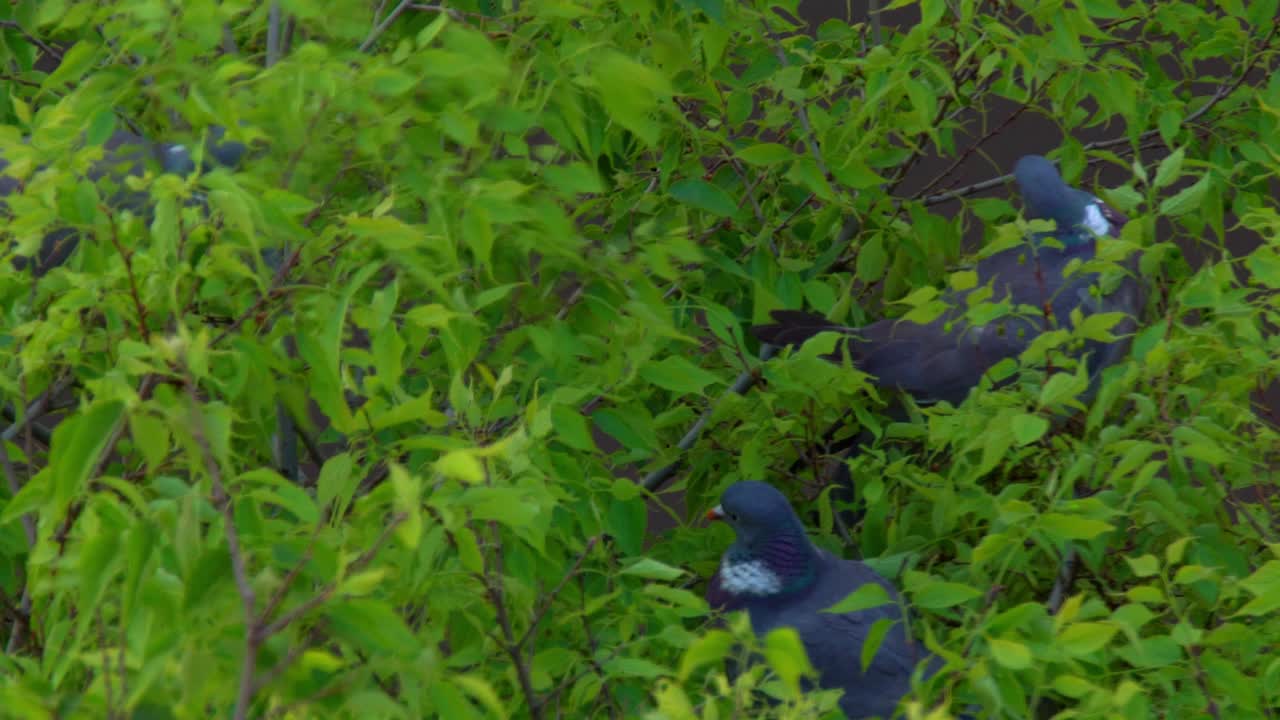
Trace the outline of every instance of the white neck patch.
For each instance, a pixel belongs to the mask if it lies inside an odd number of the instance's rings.
[[[1092,203],[1086,206],[1083,224],[1094,233],[1100,236],[1109,234],[1111,228],[1110,224],[1106,219],[1097,203]]]
[[[731,563],[726,560],[722,564],[719,572],[720,582],[725,591],[733,595],[768,596],[776,594],[782,590],[782,580],[777,574],[768,569],[765,563],[757,560],[737,563]]]

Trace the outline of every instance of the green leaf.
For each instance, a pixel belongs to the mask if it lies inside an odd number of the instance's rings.
[[[856,274],[859,280],[866,282],[874,282],[882,277],[888,262],[888,253],[885,247],[884,238],[882,234],[877,233],[859,249],[856,260]]]
[[[1011,425],[1015,441],[1020,445],[1027,445],[1040,439],[1049,428],[1050,422],[1042,416],[1023,413],[1012,418]]]
[[[438,460],[435,465],[436,470],[445,476],[473,484],[483,482],[485,475],[484,467],[472,449],[461,449],[448,452]]]
[[[1185,553],[1186,549],[1192,538],[1188,537],[1183,537],[1166,546],[1165,551],[1166,562],[1171,565],[1175,565],[1181,563]]]
[[[793,159],[794,153],[789,147],[776,143],[760,143],[736,151],[737,157],[747,164],[761,166],[771,166]]]
[[[832,606],[822,611],[829,613],[839,613],[854,612],[874,607],[892,604],[893,600],[882,585],[873,583],[867,583]]]
[[[689,9],[699,9],[703,11],[709,19],[716,23],[721,23],[724,19],[724,0],[678,0],[680,5]]]
[[[1136,558],[1130,557],[1125,558],[1131,569],[1137,577],[1150,577],[1159,573],[1159,560],[1153,555],[1147,554]]]
[[[632,415],[627,415],[611,409],[604,409],[593,414],[592,418],[599,428],[617,440],[630,450],[641,450],[652,451],[656,446],[656,438],[653,434],[652,430],[645,421]]]
[[[460,527],[453,531],[453,535],[460,562],[467,571],[474,573],[482,573],[484,569],[483,559],[474,533],[468,528]]]
[[[1079,516],[1051,512],[1041,515],[1038,521],[1038,527],[1060,539],[1081,540],[1089,540],[1114,529],[1112,525],[1103,521]]]
[[[61,422],[54,431],[50,449],[55,513],[60,514],[70,503],[72,499],[82,493],[84,486],[114,433],[117,423],[121,421],[124,411],[124,403],[113,401],[91,406],[88,410]]]
[[[779,627],[769,631],[765,638],[763,653],[769,665],[793,694],[799,694],[801,688],[799,682],[801,677],[813,672],[806,652],[799,636],[795,629],[790,627]]]
[[[602,102],[610,117],[632,132],[649,146],[657,145],[661,130],[650,116],[672,92],[668,79],[653,69],[618,52],[610,50],[602,52],[597,58],[591,69]]]
[[[865,637],[860,650],[860,658],[861,668],[864,673],[868,670],[880,648],[884,638],[891,629],[899,622],[888,618],[880,618],[874,622]]]
[[[146,462],[148,471],[155,472],[165,459],[169,450],[170,440],[169,428],[165,422],[158,418],[142,413],[134,413],[129,416],[130,434],[135,444],[142,452]]]
[[[309,494],[299,486],[285,482],[277,484],[274,490],[257,493],[262,499],[273,502],[286,510],[305,524],[312,525],[318,521],[319,513],[314,502]]]
[[[397,539],[408,549],[412,550],[417,548],[423,531],[421,479],[415,475],[411,475],[404,467],[397,463],[392,463],[389,472],[389,478],[394,495],[393,504],[397,512],[405,514],[405,520],[394,529]]]
[[[80,549],[79,566],[79,586],[81,607],[88,608],[96,607],[100,601],[107,582],[114,576],[119,546],[119,536],[105,527],[100,527],[98,532],[86,539]]]
[[[413,633],[399,616],[383,601],[368,599],[354,599],[343,602],[337,602],[326,608],[324,612],[337,636],[357,647],[368,651],[393,654],[403,657],[412,656],[421,648]]]
[[[440,304],[433,303],[413,308],[405,314],[405,320],[426,328],[434,328],[447,327],[451,319],[461,316]]]
[[[873,171],[853,153],[846,157],[846,162],[831,169],[832,174],[839,182],[859,190],[876,187],[888,181]]]
[[[13,522],[26,513],[34,511],[40,508],[48,501],[51,489],[51,473],[47,466],[29,480],[5,505],[3,511],[0,515],[0,525],[6,525]]]
[[[320,470],[317,486],[318,490],[318,500],[321,507],[327,508],[337,500],[336,508],[345,507],[355,489],[358,479],[353,476],[353,465],[350,453],[343,452],[328,459]]]
[[[1180,191],[1173,196],[1166,199],[1161,203],[1160,210],[1161,214],[1172,217],[1179,216],[1191,212],[1199,210],[1203,199],[1209,187],[1211,180],[1210,175],[1205,175],[1192,185]]]
[[[429,686],[429,694],[435,710],[431,715],[435,717],[463,720],[481,720],[484,716],[476,710],[461,691],[451,683],[435,682]],[[366,717],[385,717],[404,716],[397,705],[389,698],[384,696],[374,703],[359,707],[359,715]]]
[[[612,677],[637,677],[649,679],[670,675],[670,670],[645,659],[630,657],[618,657],[606,662],[603,666],[606,674]]]
[[[1079,375],[1060,372],[1054,374],[1044,385],[1041,391],[1039,399],[1039,406],[1043,408],[1053,407],[1062,404],[1074,404],[1079,402],[1075,400],[1087,387],[1087,379],[1080,377]]]
[[[1263,244],[1248,255],[1245,262],[1254,279],[1259,283],[1270,288],[1280,288],[1280,255],[1275,249]]]
[[[706,386],[718,383],[719,379],[713,374],[678,356],[673,355],[640,367],[639,373],[642,378],[662,388],[680,393],[701,393]]]
[[[643,558],[620,571],[622,575],[628,575],[651,579],[660,580],[668,582],[673,581],[685,574],[683,570],[665,564],[650,558]]]
[[[505,708],[493,686],[485,679],[477,675],[455,675],[450,679],[453,683],[461,688],[488,711],[492,717],[503,717],[507,715]]]
[[[729,194],[719,187],[700,179],[690,178],[675,182],[670,187],[669,191],[670,195],[680,202],[721,217],[731,217],[737,213],[737,204]]]
[[[693,672],[706,665],[721,662],[729,653],[733,646],[735,641],[732,635],[724,630],[712,629],[705,634],[695,639],[685,650],[680,661],[678,677],[682,682],[686,681]]]
[[[1032,655],[1029,648],[1024,643],[1002,638],[990,638],[988,642],[993,657],[1000,665],[1013,670],[1022,670],[1032,667]]]
[[[1069,626],[1059,633],[1055,643],[1058,648],[1071,655],[1077,657],[1093,654],[1106,646],[1119,629],[1115,624],[1096,622],[1079,622]]]
[[[963,584],[941,581],[934,581],[924,585],[912,592],[913,605],[927,609],[940,609],[959,605],[982,595],[981,590]]]
[[[1264,615],[1280,609],[1280,560],[1271,560],[1240,582],[1241,586],[1256,597],[1243,606],[1235,615]]]
[[[648,514],[645,502],[640,497],[627,500],[614,499],[610,504],[605,520],[607,532],[614,537],[619,547],[624,553],[632,555],[640,553],[644,545]]]
[[[470,509],[474,520],[493,520],[514,528],[523,528],[529,526],[540,513],[540,505],[531,501],[527,492],[517,488],[477,486],[466,489],[456,502],[458,506]]]
[[[1153,188],[1158,189],[1170,185],[1180,177],[1185,153],[1185,148],[1180,148],[1161,161],[1152,184]]]

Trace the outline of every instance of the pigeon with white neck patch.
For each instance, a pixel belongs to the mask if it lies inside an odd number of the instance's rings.
[[[726,520],[735,531],[737,539],[724,555],[718,573],[711,578],[706,596],[711,607],[727,611],[746,609],[754,632],[761,637],[777,627],[795,628],[824,689],[844,689],[838,705],[849,719],[891,717],[900,699],[911,690],[911,676],[919,661],[933,658],[922,646],[909,640],[898,594],[891,584],[865,564],[837,557],[813,545],[787,499],[773,486],[759,481],[741,481],[730,486],[722,496],[721,504],[708,513],[709,518]],[[880,585],[893,603],[846,613],[823,612],[870,582]],[[865,673],[860,662],[863,644],[876,621],[883,619],[893,622]]]

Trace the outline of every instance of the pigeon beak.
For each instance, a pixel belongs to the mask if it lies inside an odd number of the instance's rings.
[[[706,512],[706,517],[708,521],[724,520],[725,514],[721,506],[717,505]]]

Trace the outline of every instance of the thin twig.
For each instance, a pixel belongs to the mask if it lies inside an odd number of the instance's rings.
[[[95,611],[98,638],[102,656],[102,667],[101,674],[104,686],[107,720],[113,720],[116,716],[113,688],[111,680],[111,664],[102,615],[101,605]]]
[[[513,663],[532,720],[542,720],[542,708],[533,687],[530,670],[516,640],[506,606],[503,587],[503,549],[500,532],[495,522],[490,520],[489,525],[493,541],[492,560],[485,558],[484,584],[496,617],[503,638],[502,647]]]
[[[517,643],[517,648],[523,648],[536,630],[541,620],[549,609],[555,599],[567,584],[577,573],[585,559],[600,540],[600,536],[598,535],[590,538],[581,552],[565,574],[551,592],[545,596],[542,605],[536,612],[528,628]]]
[[[273,622],[263,626],[260,633],[263,640],[284,630],[299,618],[327,601],[337,590],[339,583],[335,581],[328,584],[313,597],[297,606]],[[402,512],[392,517],[382,532],[372,545],[355,560],[348,565],[346,575],[360,570],[368,564],[390,537],[392,532],[407,519],[407,514]],[[268,617],[264,615],[261,620],[264,624]]]
[[[1259,52],[1248,64],[1234,81],[1220,87],[1206,103],[1185,117],[1179,127],[1186,127],[1196,122],[1242,85],[1255,67],[1263,53]],[[949,201],[1003,185],[1013,179],[1013,174],[1007,174],[954,190],[922,198],[922,203],[927,206]],[[1083,147],[1084,152],[1113,147],[1131,142],[1128,136],[1086,143]],[[1158,128],[1141,133],[1134,142],[1139,144],[1160,134]],[[1263,44],[1264,48],[1270,45],[1280,27],[1279,23],[1274,25]]]
[[[463,11],[441,5],[435,4],[414,3],[410,5],[410,9],[417,11],[426,12],[443,13],[448,15],[453,19],[462,22],[472,18],[483,21],[491,22],[505,30],[510,31],[510,27],[498,22],[492,18],[481,13]]]
[[[314,553],[315,545],[321,530],[324,526],[324,521],[320,520],[313,529],[312,535],[302,555],[282,580],[263,610],[261,616],[263,618],[269,618],[273,616],[286,596],[293,583],[307,563],[309,563]]]
[[[817,166],[824,178],[829,181],[832,176],[822,156],[809,116],[806,105],[802,102],[796,102],[795,106],[804,132],[806,144]],[[766,22],[762,19],[765,35],[773,41],[775,54],[784,68],[790,65],[780,38],[775,35],[769,28]]]
[[[402,0],[381,22],[376,24],[369,34],[359,47],[359,52],[363,53],[368,51],[386,31],[390,26],[399,16],[402,13],[413,4],[408,0]]]
[[[149,336],[146,307],[142,301],[133,269],[131,252],[126,251],[120,241],[118,230],[114,214],[111,209],[101,204],[99,208],[110,221],[110,233],[112,244],[120,255],[125,267],[131,295],[138,318],[139,341],[146,343]]]
[[[704,412],[677,444],[676,449],[680,454],[692,447],[719,405],[726,398],[734,394],[742,395],[756,383],[757,375],[755,369],[747,369],[742,372],[726,392]],[[642,481],[643,487],[651,492],[657,492],[672,478],[682,463],[683,457],[648,474]],[[760,361],[764,362],[777,353],[778,348],[767,343],[761,345]]]
[[[22,595],[11,628],[9,641],[6,648],[6,653],[12,655],[19,649],[24,630],[29,620],[31,602],[29,584],[24,578]],[[0,460],[12,498],[22,489],[15,471],[8,455],[4,440],[0,440]],[[30,552],[34,552],[37,540],[37,530],[32,513],[24,513],[21,519]]]
[[[881,11],[880,0],[868,0],[868,17],[870,22],[872,33],[872,41],[875,46],[879,46],[883,44],[882,31],[882,22],[880,16]]]
[[[1047,602],[1047,606],[1050,614],[1056,614],[1061,607],[1066,595],[1074,579],[1075,571],[1078,559],[1073,547],[1068,547]]]
[[[206,471],[210,478],[215,505],[221,511],[235,582],[240,596],[245,625],[244,638],[244,652],[233,719],[243,720],[247,717],[254,690],[254,677],[257,651],[260,645],[255,618],[256,595],[248,576],[246,564],[235,524],[232,504],[224,486],[218,460],[214,455],[205,432],[204,420],[196,390],[196,381],[187,370],[185,383],[190,405],[192,435],[202,452]]]
[[[37,47],[43,52],[60,62],[62,58],[62,53],[47,44],[37,37],[25,30],[19,22],[12,20],[0,20],[0,27],[8,27],[17,30],[23,37],[28,42]]]
[[[274,0],[270,7],[268,15],[267,42],[265,66],[269,68],[275,65],[281,57],[280,44],[281,8],[279,0]]]
[[[47,389],[30,404],[21,418],[15,418],[14,422],[0,434],[0,441],[11,441],[31,423],[41,415],[52,400],[74,382],[72,379],[64,376],[50,385]]]

